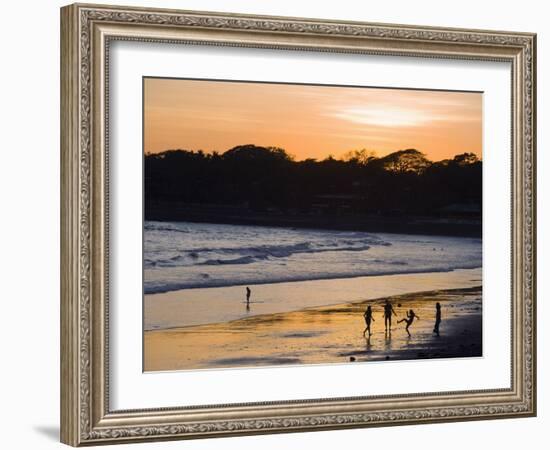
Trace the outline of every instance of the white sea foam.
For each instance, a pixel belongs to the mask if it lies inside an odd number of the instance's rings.
[[[298,229],[232,225],[161,222],[146,222],[144,230],[144,290],[146,294],[174,291],[180,289],[262,284],[309,280],[336,279],[376,275],[441,272],[481,267],[482,253],[481,239],[451,237]]]

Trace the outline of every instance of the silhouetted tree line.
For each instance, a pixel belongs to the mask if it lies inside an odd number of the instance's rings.
[[[310,159],[296,161],[282,148],[241,145],[222,153],[206,153],[202,151],[170,150],[161,153],[145,155],[145,202],[172,202],[207,205],[239,206],[253,212],[333,213],[399,215],[443,215],[462,214],[479,215],[481,211],[482,191],[482,162],[472,153],[459,154],[452,159],[435,162],[428,160],[424,154],[414,149],[400,150],[380,158],[365,150],[352,151],[339,160],[330,156],[323,160]]]

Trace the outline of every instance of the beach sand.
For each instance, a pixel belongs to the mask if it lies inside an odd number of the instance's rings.
[[[320,306],[296,311],[259,315],[226,322],[159,330],[144,331],[144,371],[157,371],[249,367],[300,364],[352,363],[373,361],[482,356],[482,307],[481,286],[467,288],[404,294],[371,300],[327,306]],[[387,298],[391,301],[398,316],[392,318],[392,333],[385,333],[382,305]],[[374,321],[371,327],[373,334],[370,338],[363,337],[364,324],[363,313],[368,305],[372,305]],[[396,324],[397,320],[405,317],[407,309],[413,309],[420,318],[410,326],[411,337],[407,335],[404,323]],[[432,332],[435,320],[435,303],[440,301],[442,308],[442,319],[439,338]]]
[[[435,291],[476,287],[481,284],[482,275],[481,268],[459,269],[447,272],[405,273],[401,274],[366,276],[348,278],[322,279],[250,285],[252,292],[250,310],[245,309],[245,285],[184,289],[155,294],[145,294],[144,299],[144,330],[148,330],[176,328],[228,322],[255,316],[282,313],[339,304],[359,302],[418,292]]]

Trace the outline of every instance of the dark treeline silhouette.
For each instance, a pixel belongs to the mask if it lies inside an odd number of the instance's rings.
[[[161,153],[145,155],[145,218],[151,220],[176,220],[292,226],[410,232],[426,232],[442,234],[479,235],[481,231],[482,163],[473,153],[458,154],[452,159],[435,162],[429,161],[424,154],[414,149],[400,150],[383,157],[377,157],[364,150],[350,152],[340,160],[330,156],[322,161],[311,159],[296,161],[281,148],[243,145],[231,149],[222,154],[183,150],[169,150]]]

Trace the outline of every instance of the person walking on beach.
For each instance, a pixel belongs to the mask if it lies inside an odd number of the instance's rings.
[[[366,310],[364,314],[364,318],[366,325],[366,327],[363,333],[363,337],[364,336],[368,330],[369,336],[369,337],[372,335],[371,330],[371,321],[374,321],[374,318],[372,316],[372,309],[370,305],[369,305]]]
[[[441,306],[439,302],[437,302],[436,305],[436,319],[433,331],[434,334],[435,332],[438,337],[440,336],[439,330],[439,328],[441,321]]]
[[[251,293],[251,289],[248,287],[246,287],[246,302],[248,308],[249,306]]]
[[[391,320],[392,314],[396,316],[398,316],[397,315],[391,304],[387,298],[384,305],[384,311],[385,327],[386,331],[390,330],[391,332]]]
[[[407,313],[407,317],[400,320],[397,323],[405,322],[406,324],[405,330],[406,330],[409,336],[411,336],[409,329],[410,326],[413,322],[415,318],[419,320],[421,319],[415,314],[415,313],[411,308]]]

